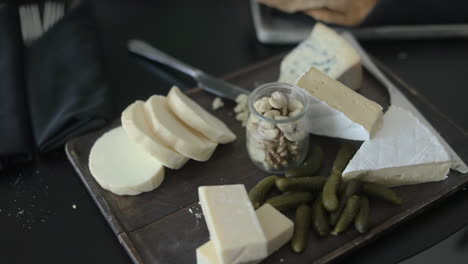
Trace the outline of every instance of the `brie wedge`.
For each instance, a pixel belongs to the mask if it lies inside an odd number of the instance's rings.
[[[151,124],[149,114],[145,109],[144,102],[140,101],[136,101],[125,109],[122,114],[121,119],[122,125],[129,137],[145,151],[158,160],[165,166],[172,169],[178,169],[184,165],[189,159],[167,146],[163,142],[160,138],[158,138],[153,129]]]
[[[335,31],[320,23],[316,23],[310,36],[300,44],[283,59],[280,68],[280,75],[279,82],[283,82],[292,84],[296,82],[300,75],[307,71],[311,66],[315,67],[330,77],[339,81],[354,90],[359,89],[362,83],[362,68],[359,54],[353,48],[350,44]]]
[[[172,112],[187,125],[205,136],[212,141],[219,143],[228,143],[234,141],[236,138],[235,134],[220,120],[211,114],[187,96],[177,87],[173,86],[167,97],[168,104]]]
[[[170,111],[167,100],[164,96],[152,96],[146,101],[145,105],[150,114],[152,124],[157,136],[163,140],[168,145],[184,156],[200,161],[205,161],[209,159],[214,151],[217,145],[216,143],[209,140],[195,131],[192,130],[184,124]]]
[[[377,103],[366,98],[337,81],[332,79],[315,68],[312,67],[300,77],[297,82],[297,86],[307,91],[309,102],[309,107],[306,114],[307,115],[309,132],[314,134],[353,140],[366,140],[372,137],[381,126],[382,120],[382,107]]]
[[[265,204],[256,211],[258,219],[267,239],[267,244],[268,256],[275,252],[289,241],[293,234],[294,225],[292,221],[269,204]],[[219,264],[218,257],[213,241],[210,241],[196,249],[197,264]]]
[[[391,106],[384,116],[384,125],[374,138],[363,143],[361,147],[349,163],[343,173],[343,179],[346,180],[354,178],[358,178],[364,181],[374,182],[391,186],[407,185],[444,180],[446,178],[452,163],[451,158],[444,148],[428,128],[409,112],[401,108],[395,106]]]
[[[159,161],[143,150],[130,139],[122,127],[117,127],[102,135],[94,144],[91,150],[89,158],[89,168],[92,175],[101,187],[118,195],[137,195],[141,193],[150,191],[158,187],[164,179],[164,167]]]

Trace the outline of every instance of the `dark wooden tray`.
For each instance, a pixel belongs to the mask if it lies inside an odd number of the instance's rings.
[[[156,190],[136,196],[117,196],[101,188],[93,178],[88,169],[88,158],[91,147],[98,137],[111,128],[120,125],[118,120],[101,130],[71,140],[66,146],[67,155],[88,190],[120,241],[135,263],[195,263],[195,249],[210,239],[208,231],[199,205],[197,187],[204,185],[235,184],[242,183],[249,189],[267,174],[258,169],[249,161],[245,146],[245,131],[236,120],[232,111],[235,103],[226,101],[226,105],[214,114],[221,119],[237,134],[238,138],[234,143],[219,146],[210,160],[206,162],[189,161],[181,170],[167,170],[165,182]],[[328,262],[371,241],[381,234],[466,185],[468,181],[468,176],[452,171],[448,179],[442,182],[424,184],[413,186],[398,187],[397,192],[405,199],[404,206],[398,207],[372,200],[371,228],[367,234],[359,235],[356,231],[351,230],[337,237],[329,237],[321,239],[311,234],[309,243],[313,246],[300,255],[292,253],[289,247],[285,246],[262,263],[280,263],[281,259],[286,263]],[[459,128],[417,93],[387,70],[383,69],[441,134],[460,156],[464,160],[468,159],[467,134]],[[252,89],[260,84],[277,80],[279,66],[282,56],[278,56],[230,75],[226,79],[248,89]],[[384,87],[365,70],[364,84],[360,92],[367,97],[378,102],[386,109],[389,103],[388,93]],[[320,174],[327,175],[337,149],[343,140],[312,136],[312,142],[323,146],[325,150],[325,163]],[[187,91],[190,96],[208,110],[214,97],[198,88]]]

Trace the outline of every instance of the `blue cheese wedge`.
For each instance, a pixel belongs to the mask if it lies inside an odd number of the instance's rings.
[[[452,163],[451,158],[434,134],[411,113],[401,108],[392,105],[384,117],[384,125],[374,138],[363,143],[361,147],[350,162],[343,173],[343,179],[347,180],[355,178],[370,182],[374,182],[391,186],[407,185],[444,180],[446,178]]]
[[[199,188],[199,199],[208,228],[211,240],[214,246],[220,264],[247,263],[254,263],[259,261],[268,256],[267,238],[264,232],[251,203],[244,185],[226,185],[222,186],[203,186]]]
[[[309,102],[309,107],[306,114],[309,122],[308,127],[309,132],[314,134],[353,140],[366,140],[372,137],[378,130],[381,126],[382,120],[382,107],[377,103],[366,98],[337,81],[329,77],[314,67],[312,67],[300,77],[296,84],[301,88],[307,91]]]
[[[265,204],[256,211],[258,219],[267,239],[268,246],[267,244],[268,255],[270,255],[287,243],[292,238],[294,225],[292,221],[270,205],[269,204]],[[219,263],[217,254],[213,242],[209,241],[196,250],[197,260],[197,264],[217,264]]]
[[[339,81],[354,90],[359,89],[362,83],[362,69],[360,56],[346,40],[333,30],[320,23],[317,23],[309,37],[301,43],[284,58],[281,64],[279,82],[294,84],[298,78],[312,66],[316,68],[330,77]]]

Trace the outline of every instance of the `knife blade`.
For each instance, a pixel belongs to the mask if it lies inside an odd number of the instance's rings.
[[[386,76],[374,63],[351,33],[347,32],[343,32],[342,35],[353,47],[357,51],[361,58],[362,63],[366,69],[374,75],[387,89],[389,93],[391,106],[392,105],[398,106],[410,112],[414,115],[437,137],[439,141],[452,158],[453,162],[452,169],[456,170],[462,173],[468,173],[468,167],[458,155],[417,109],[403,94]]]
[[[208,92],[227,99],[234,100],[241,94],[249,94],[250,91],[210,75],[192,66],[182,62],[171,56],[161,51],[147,43],[141,40],[134,39],[128,41],[127,46],[129,51],[150,60],[163,64],[186,74],[190,76],[196,80],[198,86]]]

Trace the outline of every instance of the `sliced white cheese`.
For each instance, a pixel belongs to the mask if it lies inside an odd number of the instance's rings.
[[[270,205],[271,204],[265,204],[256,211],[258,219],[266,236],[268,245],[267,248],[268,252],[268,256],[270,255],[287,243],[292,238],[294,225],[292,221]],[[197,264],[219,264],[218,257],[213,242],[209,241],[196,250]]]
[[[192,130],[184,124],[170,111],[166,97],[162,96],[152,96],[146,101],[145,106],[150,114],[152,125],[157,136],[162,139],[165,143],[178,152],[187,157],[200,161],[205,161],[209,159],[214,151],[217,145],[216,143],[209,140],[195,131]]]
[[[211,114],[187,96],[177,87],[174,85],[168,94],[167,99],[170,109],[179,119],[192,128],[205,136],[212,141],[219,143],[228,143],[234,141],[236,138],[235,134],[220,120]]]
[[[164,179],[164,167],[160,162],[144,151],[129,138],[122,127],[117,127],[102,135],[94,144],[91,150],[89,158],[89,168],[92,175],[101,187],[118,195],[136,195],[141,193],[150,191],[158,187]]]
[[[346,40],[333,30],[320,23],[316,23],[312,32],[308,38],[301,43],[284,58],[280,67],[280,75],[279,82],[283,82],[292,84],[296,82],[299,77],[311,67],[315,67],[330,77],[339,81],[354,90],[359,89],[362,83],[362,68],[359,54],[353,48]]]
[[[136,101],[125,109],[122,114],[121,119],[122,125],[129,137],[152,156],[158,160],[165,166],[172,169],[178,169],[184,165],[188,160],[188,158],[177,152],[166,145],[164,143],[156,134],[152,127],[149,115],[145,107],[144,101]]]
[[[307,113],[306,113],[309,124],[309,132],[314,134],[353,140],[366,140],[372,137],[381,126],[382,120],[382,107],[375,102],[368,99],[337,81],[332,79],[312,66],[308,71],[303,74],[297,81],[297,85],[308,92],[309,106]]]
[[[451,166],[452,162],[450,157],[438,140],[435,135],[432,134],[428,128],[409,112],[401,108],[395,106],[391,106],[384,116],[384,124],[381,130],[377,132],[375,137],[363,143],[361,147],[350,162],[343,173],[343,179],[359,178],[365,181],[375,182],[391,186],[406,185],[437,181],[445,179]]]
[[[251,203],[244,185],[226,185],[222,186],[204,186],[199,188],[199,198],[200,202],[210,234],[211,241],[213,242],[218,257],[219,263],[224,264],[257,262],[268,256],[267,239]]]

